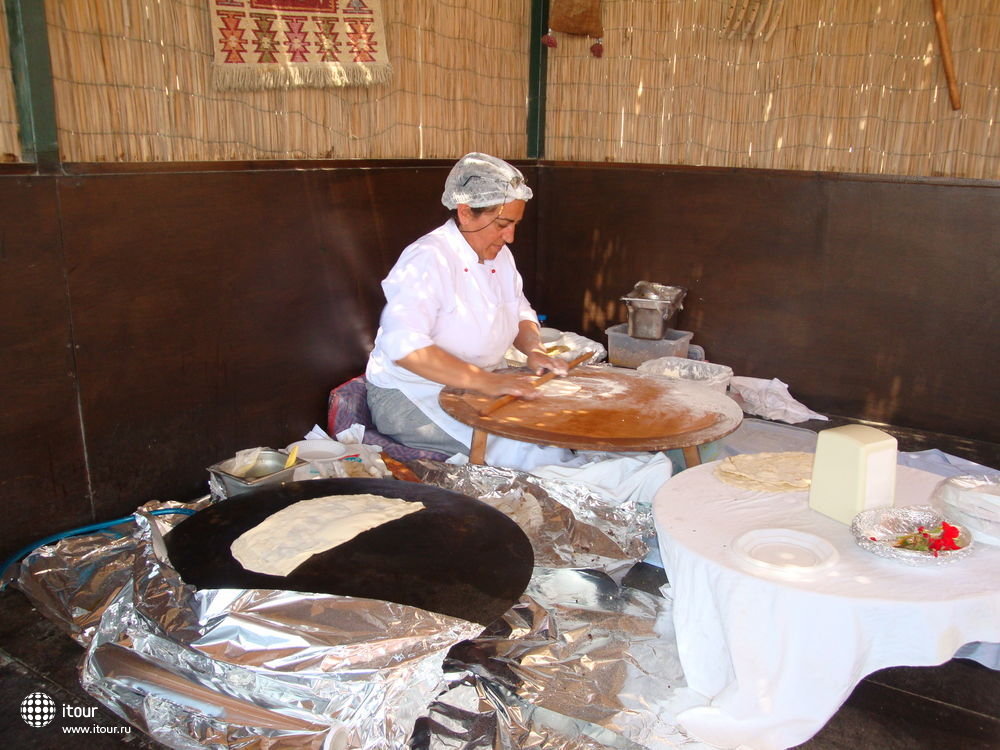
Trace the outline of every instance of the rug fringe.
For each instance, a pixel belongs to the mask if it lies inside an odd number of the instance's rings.
[[[248,91],[266,89],[317,88],[382,85],[391,82],[393,71],[390,63],[298,63],[285,65],[281,64],[247,65],[213,64],[213,85],[218,90]]]

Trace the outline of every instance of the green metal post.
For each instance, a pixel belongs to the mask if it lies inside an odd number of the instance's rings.
[[[547,48],[540,40],[547,31],[549,6],[548,0],[533,0],[531,11],[531,27],[527,129],[527,158],[540,159],[544,157],[545,143],[545,107],[547,71]]]
[[[40,171],[51,172],[57,168],[59,161],[53,82],[44,5],[43,0],[5,0],[16,101],[22,154],[25,161],[36,163]]]

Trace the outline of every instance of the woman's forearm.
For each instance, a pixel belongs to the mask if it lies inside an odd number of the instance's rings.
[[[534,352],[538,352],[544,355],[545,351],[541,340],[539,327],[535,322],[527,320],[521,320],[519,324],[518,333],[513,342],[513,344],[516,348],[527,356]]]
[[[472,364],[464,361],[437,346],[432,345],[412,352],[395,363],[429,380],[457,388],[478,390],[484,379],[490,373]]]
[[[460,359],[440,348],[432,345],[415,351],[396,361],[397,364],[429,380],[451,387],[474,391],[493,396],[505,395],[509,394],[527,398],[534,398],[536,394],[532,384],[532,379],[529,375],[487,371]]]

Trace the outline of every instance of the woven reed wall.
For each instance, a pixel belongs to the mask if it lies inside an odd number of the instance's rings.
[[[0,0],[0,162],[15,162],[21,160],[21,153],[18,136],[18,129],[12,71],[10,60],[6,13],[4,2]]]
[[[603,0],[604,58],[591,57],[587,38],[556,35],[559,46],[549,53],[546,157],[559,160],[659,163],[999,179],[1000,171],[1000,4],[995,0],[944,0],[961,97],[959,112],[950,106],[930,0],[772,0],[770,6],[781,10],[771,35],[724,35],[728,7],[746,0]]]
[[[680,164],[1000,179],[1000,138],[995,132],[1000,106],[1000,5],[994,0],[945,0],[962,102],[959,112],[950,107],[929,0],[762,0],[782,9],[770,37],[723,34],[729,0],[603,0],[604,58],[589,55],[590,40],[558,35],[559,47],[549,51],[545,157],[556,160]],[[211,37],[207,0],[47,0],[60,146],[65,161],[147,161],[333,158],[447,158],[477,148],[511,158],[525,157],[530,0],[382,1],[394,78],[389,85],[361,88],[219,93],[210,86]],[[11,127],[0,122],[0,139]]]
[[[450,158],[476,148],[514,159],[525,155],[530,0],[382,0],[393,75],[392,84],[370,87],[220,93],[211,87],[212,44],[208,0],[46,0],[61,154],[65,161],[159,161],[336,158]]]

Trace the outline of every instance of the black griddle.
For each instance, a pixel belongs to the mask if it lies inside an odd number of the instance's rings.
[[[311,480],[255,489],[206,508],[179,523],[164,537],[170,561],[185,582],[197,588],[272,589],[351,596],[399,603],[487,625],[497,619],[518,601],[533,572],[532,545],[518,525],[501,512],[476,499],[434,486],[397,480],[340,478]],[[287,576],[273,576],[245,570],[229,551],[235,539],[277,511],[302,500],[335,495],[372,494],[425,504],[425,509],[374,528],[337,547],[311,557]]]

